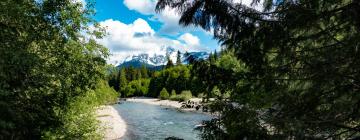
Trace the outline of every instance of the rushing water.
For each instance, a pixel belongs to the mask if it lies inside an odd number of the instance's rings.
[[[158,139],[164,139],[168,137],[173,136],[187,140],[194,140],[198,139],[198,133],[200,132],[194,130],[195,126],[199,124],[204,120],[208,120],[212,118],[208,115],[191,112],[181,112],[175,109],[154,105],[150,105],[142,103],[129,102],[125,102],[122,104],[116,105],[116,109],[118,110],[120,114],[127,124],[127,133],[124,138],[126,140],[138,140],[147,139],[151,140]]]

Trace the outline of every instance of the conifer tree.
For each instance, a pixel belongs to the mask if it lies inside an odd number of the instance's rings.
[[[166,68],[170,68],[174,66],[173,62],[171,61],[173,60],[171,60],[169,55],[167,55],[166,59],[167,57],[167,63],[165,67]]]
[[[163,100],[168,99],[169,98],[169,94],[167,90],[165,89],[167,88],[163,88],[160,92],[160,94],[159,98]]]
[[[142,78],[148,78],[149,76],[148,71],[145,65],[142,65],[141,68],[140,72],[141,71]]]
[[[142,76],[141,69],[135,69],[135,80],[138,80],[142,78]]]
[[[242,3],[236,3],[231,0],[159,0],[156,9],[158,13],[166,8],[174,8],[181,16],[179,23],[186,26],[194,25],[214,33],[214,38],[218,39],[226,49],[234,49],[235,54],[242,68],[238,71],[215,66],[205,62],[196,64],[197,74],[207,85],[209,90],[216,85],[221,92],[232,92],[229,100],[218,100],[211,110],[221,113],[221,117],[208,122],[202,132],[202,138],[207,139],[359,139],[360,133],[360,113],[359,109],[360,103],[359,89],[360,73],[359,45],[360,27],[360,1],[354,0],[253,0],[253,5],[263,5],[261,11]]]
[[[136,72],[136,71],[134,67],[133,66],[129,66],[131,67],[127,68],[127,73],[126,71],[127,75],[127,80],[130,81],[136,80],[136,75],[137,77]]]
[[[123,98],[125,93],[123,93],[125,89],[128,82],[127,81],[125,68],[122,68],[119,73],[119,87],[122,97],[123,95]]]
[[[181,61],[181,52],[179,51],[177,51],[177,56],[176,65],[181,65],[182,64]]]
[[[215,63],[214,56],[211,51],[208,58],[209,63],[211,64]]]
[[[213,55],[215,62],[217,60],[218,56],[216,49],[215,48],[214,55]]]
[[[113,88],[117,91],[119,90],[118,87],[118,74],[115,70],[115,72],[111,73],[109,76],[108,82],[109,86]]]

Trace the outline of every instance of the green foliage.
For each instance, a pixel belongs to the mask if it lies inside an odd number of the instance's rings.
[[[150,79],[149,75],[152,75],[153,72],[149,70],[144,66],[140,68],[135,68],[131,66],[127,68],[122,68],[119,70],[115,70],[110,72],[108,79],[109,85],[119,92],[121,95],[121,97],[144,96],[149,96],[148,93],[150,81]],[[112,85],[118,85],[118,88],[116,88]]]
[[[150,79],[140,79],[138,80],[134,80],[128,83],[123,92],[124,94],[125,92],[126,97],[139,96],[147,96],[148,92],[149,82],[150,84]]]
[[[211,96],[209,97],[216,97],[216,98],[221,100],[222,99],[226,99],[230,97],[231,92],[230,91],[226,91],[222,93],[218,87],[216,86],[214,86],[211,92]]]
[[[221,91],[217,88],[219,87],[215,86],[214,87],[211,92],[212,95],[216,97],[220,97],[221,95]]]
[[[142,68],[136,68],[132,67],[126,68],[122,68],[118,70],[111,71],[108,77],[108,82],[110,86],[120,93],[122,97],[139,96],[147,96],[149,83],[149,80],[147,80],[149,77],[149,73],[152,74],[152,72],[148,70],[145,66],[140,67]]]
[[[89,140],[96,139],[100,140],[101,139],[101,135],[97,132],[99,124],[98,123],[96,119],[94,109],[95,111],[93,100],[95,95],[89,95],[85,97],[78,97],[72,101],[65,112],[62,112],[63,116],[60,121],[64,123],[65,124],[60,127],[53,129],[51,129],[43,133],[42,139],[85,139]],[[93,91],[88,94],[96,94]]]
[[[215,61],[214,54],[213,56],[212,51],[209,55],[208,60],[210,64],[213,64]]]
[[[191,99],[192,98],[192,94],[191,91],[187,90],[186,91],[182,91],[180,95],[181,101],[186,101]]]
[[[179,50],[177,53],[176,65],[179,65],[177,66],[182,65],[181,58],[181,52]]]
[[[169,94],[167,90],[165,89],[167,88],[163,88],[160,92],[159,97],[160,99],[164,100],[169,98]]]
[[[108,77],[108,82],[109,86],[116,90],[117,91],[121,90],[119,88],[119,82],[120,74],[116,71],[118,70],[114,70],[113,73],[112,71]]]
[[[143,65],[142,65],[140,70],[142,77],[139,78],[146,78],[144,79],[149,78],[148,72],[147,68]]]
[[[223,68],[229,70],[233,70],[231,71],[238,72],[245,71],[246,69],[246,68],[245,64],[240,61],[234,56],[234,52],[232,51],[226,51],[228,52],[224,52],[215,62],[215,65],[218,67]]]
[[[170,97],[170,100],[178,101],[182,101],[181,102],[190,100],[192,98],[192,94],[191,91],[187,90],[186,91],[182,91],[181,94],[177,95],[173,95],[173,93]]]
[[[177,95],[175,90],[172,90],[171,93],[170,97],[176,96]]]
[[[43,133],[42,139],[88,139],[86,140],[102,139],[101,134],[97,130],[101,130],[97,121],[95,112],[94,112],[99,105],[110,104],[117,102],[118,95],[116,91],[112,88],[104,81],[100,81],[97,85],[95,90],[89,91],[86,95],[78,97],[72,100],[65,112],[63,112],[64,115],[61,121],[65,124],[59,128],[51,129],[47,131]]]
[[[122,97],[124,97],[126,93],[124,92],[126,87],[128,83],[127,78],[126,80],[126,76],[125,69],[121,69],[119,73],[120,77],[119,78],[119,86],[120,92]]]
[[[92,102],[95,102],[97,106],[98,105],[112,104],[116,103],[119,96],[119,94],[112,88],[107,84],[107,82],[101,80],[97,85],[94,91],[96,97],[92,99]]]
[[[176,101],[178,97],[175,90],[172,90],[169,98],[171,100],[175,100]]]
[[[130,66],[127,70],[126,74],[127,72],[127,77],[128,81],[136,80],[136,72],[134,71],[136,71],[134,67]]]
[[[95,131],[94,118],[91,114],[92,107],[86,105],[86,103],[91,102],[88,97],[92,90],[96,89],[99,80],[103,79],[105,75],[106,62],[105,59],[108,55],[108,50],[102,46],[96,43],[95,39],[102,36],[102,29],[89,18],[93,14],[92,5],[90,1],[85,8],[80,4],[76,4],[71,0],[56,1],[52,0],[34,1],[21,1],[15,2],[11,0],[2,0],[0,6],[0,75],[0,112],[7,115],[0,115],[0,139],[41,139],[39,138],[60,139],[70,138],[75,139],[89,139],[89,137],[97,138]],[[94,25],[93,30],[89,30],[88,25]],[[85,40],[84,33],[88,34]]]
[[[167,65],[166,63],[165,68],[170,68],[174,66],[174,65],[172,61],[169,56],[165,57],[167,58]]]
[[[193,69],[198,72],[196,76],[207,85],[207,94],[217,85],[220,93],[230,93],[230,100],[216,99],[210,106],[211,111],[220,113],[220,117],[206,123],[201,135],[205,139],[359,139],[360,113],[358,109],[360,99],[358,82],[360,77],[359,72],[360,65],[358,41],[360,34],[359,2],[354,0],[301,0],[297,1],[289,0],[281,0],[277,1],[269,0],[253,0],[253,4],[263,5],[264,9],[260,11],[244,5],[227,0],[205,1],[184,0],[180,1],[159,0],[156,9],[159,13],[167,7],[173,8],[181,14],[180,24],[198,26],[214,33],[214,38],[218,39],[227,50],[233,50],[236,58],[229,56],[220,57],[218,63],[201,62],[194,64]]]
[[[194,90],[197,88],[201,88],[201,85],[197,85],[191,86],[196,82],[191,75],[191,66],[181,65],[180,66],[176,66],[171,68],[165,69],[161,71],[155,72],[154,75],[151,80],[149,88],[149,92],[152,97],[158,97],[159,93],[162,89],[164,87],[167,89],[173,89],[178,93],[179,93],[183,90],[187,90],[189,89]]]
[[[217,61],[218,57],[218,54],[216,48],[213,55],[214,60]]]

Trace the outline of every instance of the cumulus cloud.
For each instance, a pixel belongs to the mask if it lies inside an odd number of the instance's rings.
[[[136,11],[144,15],[152,15],[151,20],[155,20],[160,22],[163,23],[163,24],[159,32],[160,33],[164,34],[177,35],[180,33],[182,33],[196,30],[199,31],[203,31],[208,34],[211,33],[198,28],[193,27],[195,26],[184,27],[178,24],[180,17],[180,15],[173,9],[171,9],[167,7],[160,13],[156,13],[155,10],[156,4],[159,0],[124,0],[124,5],[129,8],[128,9]],[[258,10],[262,10],[263,8],[262,4],[264,0],[260,0],[259,4],[255,5],[252,5],[253,0],[233,0],[234,3],[240,3],[248,6]]]
[[[184,33],[186,34],[181,35],[178,39],[185,42],[185,43],[190,45],[193,46],[198,46],[200,45],[200,41],[198,37],[193,35],[189,33]]]
[[[107,34],[103,39],[98,40],[99,43],[105,46],[109,49],[112,54],[110,58],[109,63],[114,64],[118,64],[120,63],[129,56],[138,54],[145,53],[152,55],[157,54],[166,54],[166,47],[171,46],[177,50],[184,51],[206,51],[205,47],[201,47],[199,38],[189,33],[183,34],[177,39],[171,39],[155,35],[155,31],[154,31],[145,20],[140,18],[129,24],[125,24],[119,21],[114,20],[110,19],[99,23],[102,27],[106,28]]]
[[[156,4],[157,0],[124,0],[124,5],[127,6],[130,10],[134,10],[142,14],[147,15],[151,15],[155,14],[155,11],[154,11]]]
[[[180,17],[180,16],[175,10],[170,8],[166,8],[160,13],[156,13],[155,10],[157,0],[124,0],[124,4],[128,9],[136,11],[144,15],[148,15],[152,16],[150,20],[162,22],[163,24],[159,32],[159,33],[163,34],[178,35],[181,33],[190,31],[199,30],[199,29],[192,27],[184,27],[178,24]]]

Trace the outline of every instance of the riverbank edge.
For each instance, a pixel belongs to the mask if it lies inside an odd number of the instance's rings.
[[[100,132],[103,132],[103,138],[104,140],[108,140],[121,139],[126,133],[127,129],[127,125],[126,123],[117,110],[111,105],[104,105],[99,107],[98,107],[96,111],[97,120],[100,121]]]
[[[120,100],[125,100],[131,102],[136,102],[143,103],[147,104],[154,105],[162,106],[176,109],[180,111],[184,111],[191,112],[201,113],[210,115],[210,113],[201,111],[202,110],[197,110],[194,108],[181,108],[182,104],[182,102],[167,100],[161,100],[157,98],[145,97],[132,97],[128,98],[123,98]],[[189,100],[199,103],[201,102],[201,99],[199,98],[193,98]]]

